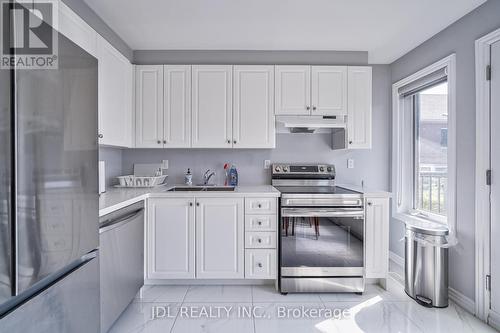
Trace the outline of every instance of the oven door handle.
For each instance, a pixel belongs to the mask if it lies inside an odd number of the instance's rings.
[[[345,217],[364,218],[364,210],[357,208],[353,209],[347,208],[335,208],[325,209],[319,208],[315,209],[301,208],[282,208],[281,213],[281,217]]]

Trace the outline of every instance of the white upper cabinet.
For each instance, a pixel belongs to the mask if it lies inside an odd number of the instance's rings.
[[[234,101],[233,112],[233,148],[275,148],[275,142],[274,97],[274,66],[234,66],[234,88],[233,97]]]
[[[366,231],[365,253],[366,261],[366,278],[387,278],[389,261],[389,250],[388,246],[389,242],[389,198],[366,198],[365,211],[366,221],[365,219]]]
[[[97,57],[96,52],[96,43],[97,33],[82,19],[61,1],[58,2],[59,14],[59,24],[58,28],[60,33],[64,35],[93,56]]]
[[[191,146],[191,66],[183,65],[164,66],[164,83],[163,124],[163,146],[166,148],[187,148]]]
[[[97,34],[98,83],[99,134],[99,144],[124,147],[132,147],[132,132],[133,110],[132,104],[133,88],[133,67],[128,60],[101,36]]]
[[[244,209],[243,198],[196,198],[196,276],[201,279],[206,278],[233,279],[236,278],[244,278]]]
[[[192,147],[199,148],[232,148],[232,66],[210,65],[202,65],[200,66],[192,66]]]
[[[347,114],[347,66],[312,66],[311,103],[311,115],[343,115]]]
[[[148,279],[189,278],[195,278],[195,231],[194,198],[152,198],[148,200],[148,208],[146,248],[146,270]]]
[[[310,92],[311,80],[311,66],[275,66],[275,111],[276,115],[310,115],[311,96]]]
[[[367,149],[371,148],[372,136],[372,68],[365,66],[348,66],[348,118],[347,120],[348,148]]]
[[[136,115],[135,130],[136,138],[135,146],[138,148],[163,148],[163,130],[164,126],[163,119],[164,112],[163,97],[163,80],[164,70],[162,65],[145,65],[143,66],[136,66],[136,73],[135,77],[136,83]]]

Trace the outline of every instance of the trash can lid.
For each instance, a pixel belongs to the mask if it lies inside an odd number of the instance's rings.
[[[449,234],[449,230],[447,226],[436,222],[426,221],[422,220],[420,221],[417,220],[413,221],[407,221],[405,222],[407,230],[411,230],[415,232],[429,235],[440,236],[445,236]]]

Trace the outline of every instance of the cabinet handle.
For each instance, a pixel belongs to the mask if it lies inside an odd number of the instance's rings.
[[[262,221],[258,221],[258,225],[261,226],[262,225]]]
[[[349,140],[349,144],[352,144],[354,142],[350,141]]]
[[[262,263],[257,263],[257,265],[260,269],[261,268],[263,267]]]
[[[229,140],[227,140],[227,143],[230,144],[232,142]]]
[[[257,243],[262,243],[262,239],[259,238],[257,241],[259,242]]]
[[[157,144],[161,144],[161,140],[157,140]]]
[[[368,206],[372,206],[372,202],[368,202],[368,204],[367,202]]]
[[[197,201],[196,206],[198,206],[199,208],[200,205]]]
[[[235,144],[238,142],[235,140],[232,142]]]
[[[163,143],[166,144],[168,142],[165,140],[163,140]]]
[[[313,106],[313,110],[316,110],[316,106]]]
[[[306,106],[306,110],[310,110],[310,106]]]
[[[98,134],[98,138],[103,138],[103,134]]]
[[[260,203],[256,206],[258,206],[258,208],[262,208],[262,205]]]
[[[193,204],[192,201],[191,203],[190,201],[189,206],[191,206],[192,208]]]

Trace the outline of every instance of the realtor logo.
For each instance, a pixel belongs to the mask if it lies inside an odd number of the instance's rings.
[[[1,41],[0,45],[1,49],[0,69],[7,69],[13,68],[18,69],[58,69],[58,58],[57,53],[58,49],[57,14],[57,0],[41,0],[9,1],[5,0],[1,2]]]

